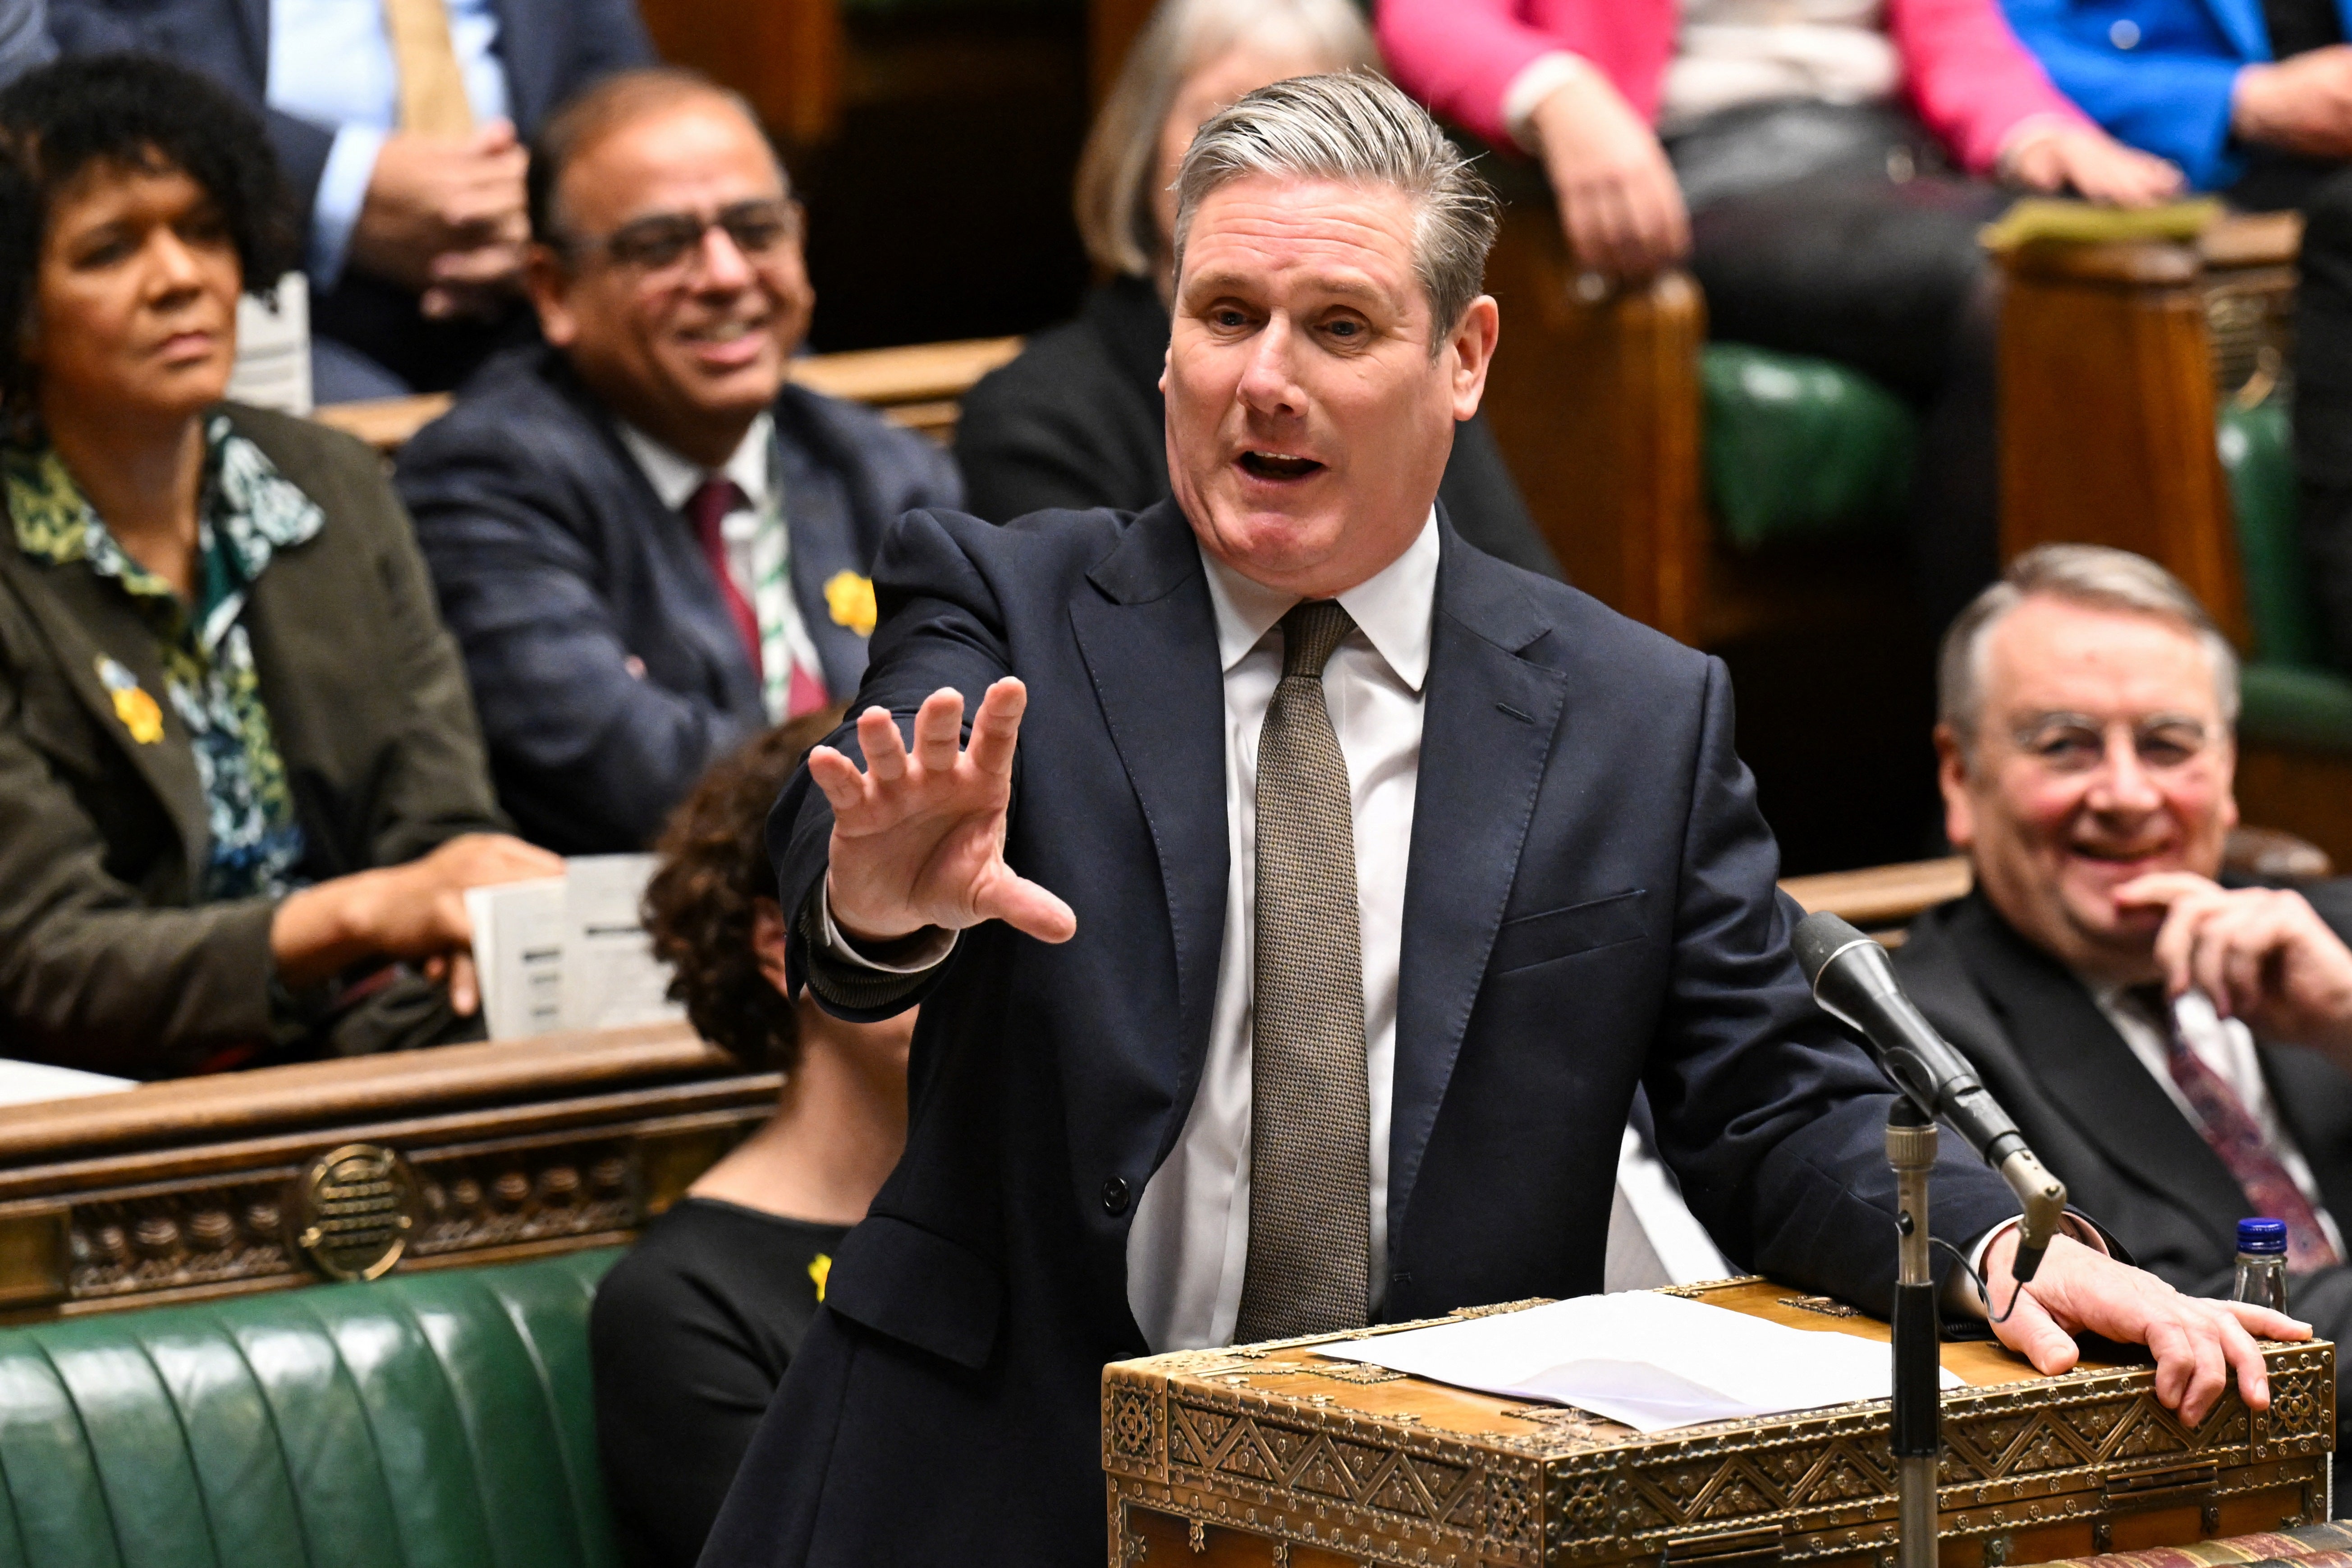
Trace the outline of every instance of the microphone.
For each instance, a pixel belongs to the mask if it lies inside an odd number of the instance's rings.
[[[2041,1164],[2004,1110],[1984,1087],[1964,1058],[1938,1034],[1903,991],[1885,949],[1835,914],[1822,911],[1806,916],[1793,931],[1792,948],[1819,1005],[1868,1040],[1886,1075],[1923,1115],[1948,1121],[2008,1183],[2025,1209],[2013,1271],[2020,1284],[2031,1280],[2056,1229],[2066,1202],[2065,1187]]]

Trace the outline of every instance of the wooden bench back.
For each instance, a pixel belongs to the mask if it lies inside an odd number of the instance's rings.
[[[894,423],[919,431],[945,446],[952,437],[960,399],[981,376],[1012,360],[1021,350],[1020,337],[1000,337],[804,356],[793,360],[790,373],[793,382],[827,395],[872,405]],[[354,436],[386,454],[394,453],[418,430],[447,410],[452,399],[445,393],[323,405],[313,414],[319,421]]]

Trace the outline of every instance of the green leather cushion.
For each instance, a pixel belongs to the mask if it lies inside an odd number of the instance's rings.
[[[1895,395],[1862,372],[1825,360],[1778,353],[1743,344],[1710,342],[1703,352],[1704,463],[1713,514],[1723,538],[1739,552],[1888,530],[1897,524],[1907,504],[1917,437],[1916,416]]]
[[[283,1290],[198,1306],[135,1310],[0,1331],[0,1568],[605,1568],[617,1563],[598,1476],[586,1324],[595,1282],[620,1253],[609,1249],[497,1267],[396,1273],[374,1283]]]
[[[2275,397],[2250,410],[2225,405],[2219,420],[2219,447],[2232,500],[2255,657],[2242,674],[2241,738],[2251,744],[2352,754],[2352,683],[2325,667],[2318,620],[2300,552],[2290,410]]]

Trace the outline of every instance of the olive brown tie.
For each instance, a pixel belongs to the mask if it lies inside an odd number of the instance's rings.
[[[1349,773],[1325,700],[1321,671],[1354,622],[1335,601],[1307,601],[1284,616],[1284,671],[1270,701],[1260,735],[1256,771],[1251,1175],[1248,1254],[1235,1334],[1244,1342],[1359,1327],[1367,1322],[1370,1266],[1369,1113],[1360,914]]]
[[[469,135],[474,125],[462,72],[451,36],[446,0],[381,0],[397,80],[397,127],[404,132],[456,140]]]

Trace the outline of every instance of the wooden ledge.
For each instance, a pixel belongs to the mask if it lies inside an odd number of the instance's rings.
[[[221,1141],[342,1124],[408,1118],[510,1100],[541,1103],[683,1080],[742,1076],[747,1070],[735,1058],[699,1039],[682,1023],[433,1048],[165,1081],[95,1096],[0,1108],[0,1169],[90,1154]]]
[[[958,400],[982,376],[1015,358],[1023,346],[1022,337],[1007,337],[945,342],[801,357],[793,361],[788,373],[794,383],[828,395],[878,406]]]
[[[2202,268],[2199,250],[2188,243],[2154,239],[2084,243],[2034,239],[2000,256],[2011,277],[2047,281],[2091,283],[2118,287],[2184,286],[2195,282]]]
[[[1787,879],[1780,886],[1809,912],[1830,911],[1865,930],[1905,925],[1920,911],[1967,893],[1973,883],[1969,865],[1964,858],[1952,858],[1890,865],[1857,870]]]

